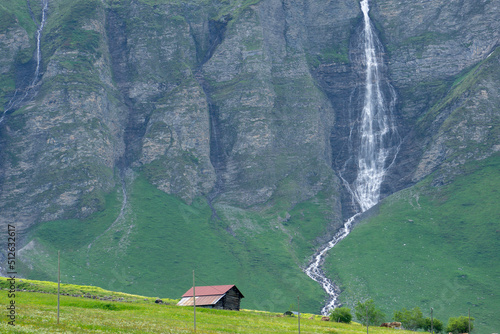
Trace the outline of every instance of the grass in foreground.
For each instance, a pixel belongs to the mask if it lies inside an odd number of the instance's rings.
[[[93,287],[75,286],[64,286],[65,291],[97,292],[104,296],[130,296],[129,302],[116,302],[66,296],[61,296],[60,325],[57,325],[57,295],[44,293],[18,291],[15,296],[16,310],[16,326],[8,325],[5,316],[0,323],[0,332],[5,333],[189,333],[193,332],[193,308],[154,304],[151,298],[108,291]],[[197,333],[296,333],[298,329],[297,317],[282,317],[277,313],[244,310],[239,312],[233,311],[213,310],[197,308]],[[340,324],[321,321],[318,315],[314,320],[308,319],[312,314],[304,314],[301,318],[301,333],[366,333],[366,327],[356,324]],[[56,283],[24,280],[26,284],[32,283],[42,290],[51,289]],[[5,306],[11,301],[4,289],[0,294],[0,303]],[[392,333],[394,330],[372,327],[369,332],[380,334]],[[402,334],[411,332],[397,331]],[[0,282],[6,282],[3,277]]]

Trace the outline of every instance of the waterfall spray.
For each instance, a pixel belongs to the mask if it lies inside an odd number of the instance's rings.
[[[374,32],[369,15],[369,0],[362,0],[360,4],[363,15],[362,47],[364,51],[362,61],[365,73],[363,105],[360,118],[355,124],[359,124],[359,138],[348,138],[359,148],[356,155],[357,169],[357,177],[351,184],[340,175],[358,210],[356,214],[347,220],[343,227],[334,236],[331,241],[326,244],[313,256],[313,260],[304,271],[311,278],[319,283],[330,297],[320,313],[326,314],[333,308],[339,306],[338,298],[340,290],[324,273],[321,268],[327,252],[350,233],[354,221],[360,214],[375,205],[379,200],[381,187],[387,167],[389,159],[392,155],[392,161],[389,165],[394,161],[399,146],[394,144],[394,137],[397,137],[397,132],[393,124],[392,109],[395,104],[396,95],[392,86],[384,80],[381,71],[381,57],[378,53],[380,42]],[[382,84],[383,82],[388,93],[384,95]]]

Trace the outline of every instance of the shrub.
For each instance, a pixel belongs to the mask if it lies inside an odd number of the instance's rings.
[[[377,325],[383,322],[385,315],[382,311],[375,306],[374,302],[371,298],[370,300],[363,302],[358,302],[355,308],[355,314],[357,319],[364,325],[368,324],[369,325]]]
[[[444,327],[442,322],[439,320],[434,318],[433,321],[433,329],[435,333],[440,333],[442,332]],[[431,319],[429,318],[425,318],[423,322],[423,327],[420,328],[422,328],[426,331],[431,332]]]
[[[451,332],[455,334],[460,333],[468,333],[469,331],[468,317],[464,316],[461,316],[457,318],[449,318],[448,325],[446,330],[447,332]],[[472,331],[473,327],[473,323],[474,318],[471,317],[470,319],[471,321],[470,328]]]
[[[394,312],[394,320],[402,323],[402,326],[406,329],[414,331],[419,328],[423,328],[424,324],[424,320],[422,312],[419,307],[416,307],[411,310],[404,308],[402,310]]]
[[[336,308],[332,310],[331,309],[330,316],[331,321],[333,321],[343,323],[350,323],[352,319],[352,315],[350,309],[346,307],[339,307],[341,308]]]

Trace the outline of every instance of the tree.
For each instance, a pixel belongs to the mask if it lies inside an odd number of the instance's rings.
[[[448,325],[446,330],[447,332],[451,332],[455,334],[460,333],[468,333],[469,329],[469,323],[468,317],[464,316],[461,316],[457,318],[450,317],[452,318],[449,318]],[[471,321],[470,328],[472,331],[473,327],[473,323],[474,318],[471,317],[470,319]]]
[[[369,325],[378,325],[384,321],[385,314],[379,309],[375,306],[374,302],[371,298],[370,300],[363,302],[358,302],[355,308],[355,315],[358,320],[364,325],[368,324]],[[367,316],[368,313],[368,318]]]
[[[424,324],[424,320],[422,312],[419,307],[416,307],[411,310],[404,308],[402,310],[394,312],[394,320],[402,323],[402,326],[406,329],[410,330],[415,331],[419,328],[423,328]]]
[[[432,326],[435,333],[440,333],[442,332],[444,327],[443,323],[439,320],[434,318],[433,321],[433,326]],[[420,328],[422,328],[426,331],[431,332],[431,319],[429,318],[425,318],[423,323],[423,327]]]
[[[330,316],[331,321],[333,321],[343,323],[350,323],[352,319],[352,315],[350,309],[346,307],[341,307],[339,308],[331,309]]]

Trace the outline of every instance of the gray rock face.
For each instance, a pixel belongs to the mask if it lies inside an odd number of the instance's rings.
[[[39,221],[86,216],[105,206],[104,195],[116,186],[120,170],[131,168],[144,174],[153,185],[190,203],[198,195],[221,207],[270,207],[278,197],[290,207],[327,191],[335,227],[342,221],[340,205],[349,201],[341,196],[337,173],[350,154],[344,148],[356,115],[348,114],[364,77],[356,60],[361,14],[358,0],[327,1],[291,0],[234,1],[229,4],[194,1],[184,4],[171,1],[140,1],[121,2],[77,1],[50,1],[47,23],[42,40],[42,76],[32,97],[7,114],[0,126],[0,224],[16,221],[26,228]],[[468,160],[484,158],[498,151],[498,83],[499,1],[414,1],[372,0],[372,17],[385,48],[386,74],[398,94],[397,117],[403,142],[397,159],[383,187],[383,196],[403,188],[442,167],[447,171]],[[5,109],[16,88],[22,87],[20,78],[32,68],[35,23],[14,19],[0,31],[1,101]],[[6,8],[6,16],[21,17],[14,7]]]
[[[471,1],[454,2],[446,1],[377,1],[374,12],[384,32],[384,36],[390,53],[390,64],[393,81],[401,88],[412,85],[416,82],[439,80],[452,76],[483,59],[489,54],[498,43],[500,36],[500,25],[498,18],[499,3],[495,1]]]
[[[28,34],[25,29],[24,29],[18,25],[13,26],[8,28],[0,34],[1,47],[0,48],[0,74],[4,75],[8,73],[13,68],[11,68],[14,61],[17,53],[30,47]]]
[[[391,77],[399,95],[399,111],[401,126],[406,135],[399,157],[385,187],[387,194],[421,179],[442,166],[456,166],[470,159],[481,159],[499,151],[492,142],[499,139],[495,129],[499,117],[494,115],[499,106],[494,93],[490,89],[496,90],[491,83],[492,77],[486,72],[493,71],[498,67],[498,59],[491,53],[497,50],[500,38],[500,28],[498,18],[499,1],[462,1],[458,2],[438,1],[377,1],[373,13],[382,31],[388,54],[387,59]],[[471,113],[477,119],[488,119],[492,128],[481,122],[470,122]],[[481,140],[473,139],[478,137],[477,133],[482,133]],[[449,168],[444,168],[446,174],[450,172]],[[460,136],[462,143],[458,144]]]
[[[214,171],[210,161],[209,120],[207,99],[195,76],[197,51],[190,26],[182,17],[177,16],[179,8],[166,5],[155,8],[134,2],[128,6],[119,10],[109,9],[107,16],[107,30],[112,48],[111,52],[115,79],[120,90],[127,107],[128,122],[125,131],[125,142],[127,149],[124,159],[125,165],[137,168],[142,166],[151,182],[162,190],[179,196],[189,203],[194,197],[207,193],[212,189],[215,178]]]
[[[443,169],[448,173],[454,174],[454,168],[471,160],[481,160],[499,151],[498,138],[499,140],[498,125],[500,121],[500,115],[498,111],[500,92],[496,81],[499,76],[500,52],[497,50],[485,60],[471,70],[467,74],[446,97],[450,104],[442,104],[432,111],[439,116],[431,122],[430,128],[438,129],[432,135],[413,176],[414,180],[418,180],[439,167]]]
[[[103,33],[104,12],[94,7],[91,17],[82,17],[74,31],[89,39],[86,48],[70,44],[72,40],[58,40],[61,26],[51,26],[44,33],[45,54],[52,52],[45,60],[42,66],[43,79],[33,88],[19,83],[20,91],[16,94],[27,96],[15,110],[9,110],[1,126],[1,168],[2,173],[0,199],[1,223],[15,223],[20,231],[37,222],[63,218],[83,217],[104,207],[103,195],[114,188],[113,170],[117,159],[123,152],[123,119],[120,114],[120,107],[113,95],[118,92],[113,88],[107,47]],[[10,64],[13,75],[26,71],[18,52],[16,60]],[[25,74],[31,82],[33,74]],[[27,42],[20,39],[20,48]]]
[[[285,196],[295,203],[311,197],[324,187],[333,187],[330,180],[333,173],[329,167],[330,155],[328,135],[333,118],[333,111],[326,98],[316,86],[308,68],[302,18],[294,7],[286,8],[278,1],[267,1],[248,8],[238,18],[231,22],[224,39],[208,62],[203,65],[202,71],[205,82],[205,89],[211,99],[212,142],[215,149],[211,158],[218,176],[217,200],[244,207],[266,202],[275,194],[284,191],[279,184],[288,179],[295,184]]]

